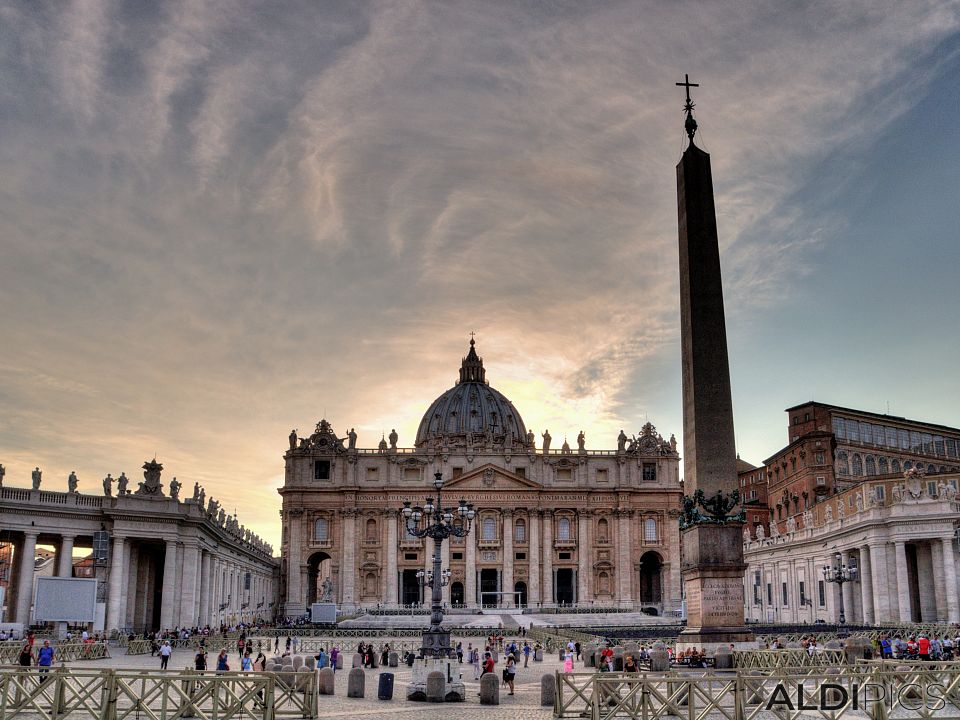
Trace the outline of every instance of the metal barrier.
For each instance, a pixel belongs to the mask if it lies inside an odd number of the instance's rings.
[[[816,653],[810,654],[804,648],[788,648],[790,649],[733,651],[734,667],[738,669],[760,669],[810,667],[836,666],[845,663],[845,655],[843,650],[831,649],[818,649]]]
[[[315,718],[319,715],[318,699],[319,691],[316,672],[281,673],[197,672],[137,672],[78,670],[59,668],[46,674],[25,668],[13,671],[0,671],[0,716],[6,720],[37,717],[53,720],[68,717],[72,720],[122,720],[141,717],[162,720],[196,717],[206,720],[229,720],[234,718],[261,717],[265,720],[276,718]]]
[[[560,718],[630,718],[634,720],[659,720],[671,716],[699,719],[714,717],[726,720],[760,720],[774,715],[782,720],[812,717],[834,720],[843,716],[855,716],[878,720],[926,720],[935,716],[939,720],[960,720],[960,667],[940,668],[933,671],[918,667],[891,671],[884,668],[861,665],[825,670],[821,668],[776,668],[769,671],[641,674],[625,673],[557,673],[554,715]]]
[[[73,641],[59,643],[51,645],[55,651],[55,658],[57,662],[103,659],[110,657],[108,646],[105,641],[83,643]],[[0,665],[13,665],[17,664],[20,652],[24,645],[24,641],[16,641],[12,643],[8,642],[0,643]],[[34,658],[42,643],[35,643],[33,650]]]

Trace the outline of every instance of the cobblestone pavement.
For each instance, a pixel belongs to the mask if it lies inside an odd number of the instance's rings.
[[[346,698],[348,668],[336,672],[335,695],[319,697],[321,718],[410,718],[440,711],[438,705],[406,701],[404,692],[410,680],[411,670],[404,666],[398,668],[365,669],[365,697],[361,699]],[[479,704],[479,683],[473,678],[473,667],[465,662],[461,667],[466,690],[466,703],[444,704],[441,711],[451,718],[481,718],[487,720],[520,720],[552,718],[552,708],[540,706],[540,677],[546,673],[552,673],[562,667],[555,653],[540,662],[529,661],[529,668],[520,667],[517,676],[515,696],[508,696],[508,686],[500,687],[500,706],[483,706]],[[110,660],[68,662],[69,667],[82,668],[159,669],[160,658],[147,655],[126,656],[122,648],[112,647]],[[394,700],[390,701],[377,701],[378,677],[381,672],[395,672]],[[180,670],[193,667],[193,653],[185,649],[174,650],[169,665],[170,670]],[[237,652],[231,652],[230,657],[231,668],[235,668],[239,665]],[[499,677],[503,667],[502,656],[495,671]],[[354,648],[349,646],[346,658],[348,665]]]

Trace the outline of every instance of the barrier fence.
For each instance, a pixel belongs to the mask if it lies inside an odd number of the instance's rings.
[[[883,665],[870,666],[866,664],[841,668],[775,668],[768,672],[760,671],[645,674],[621,673],[557,673],[554,715],[559,718],[629,718],[635,720],[657,720],[671,716],[700,720],[711,718],[730,720],[759,720],[773,716],[783,720],[818,718],[833,720],[843,717],[860,717],[872,720],[960,720],[960,665],[928,669],[928,664],[890,669]]]
[[[59,668],[46,674],[27,668],[0,671],[0,719],[41,718],[48,720],[122,720],[137,718],[164,720],[195,717],[204,720],[231,720],[237,718],[317,718],[319,686],[316,672],[283,673],[195,672],[139,672],[79,670]]]
[[[82,660],[106,659],[110,657],[109,650],[106,642],[71,642],[56,643],[52,645],[55,651],[55,660],[59,662]],[[24,641],[5,641],[0,644],[0,665],[13,665],[17,664],[20,652],[24,645]],[[39,648],[43,646],[41,641],[34,643],[34,657]]]

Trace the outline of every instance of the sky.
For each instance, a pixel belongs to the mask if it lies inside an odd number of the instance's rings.
[[[73,470],[83,491],[99,492],[106,473],[139,478],[142,462],[155,456],[188,489],[197,481],[248,527],[277,545],[284,450],[291,427],[307,434],[322,416],[342,435],[355,426],[362,448],[396,427],[402,446],[410,446],[423,411],[455,381],[472,330],[491,384],[508,396],[537,435],[548,428],[557,445],[584,429],[588,448],[613,449],[620,428],[633,435],[647,421],[682,438],[675,166],[684,146],[681,79],[690,73],[702,146],[711,153],[718,213],[738,450],[756,464],[787,443],[785,408],[810,399],[958,426],[960,159],[960,2],[490,2],[133,2],[82,0],[70,3],[0,3],[0,456],[9,486],[28,486],[35,465],[44,470],[43,488],[64,490]]]

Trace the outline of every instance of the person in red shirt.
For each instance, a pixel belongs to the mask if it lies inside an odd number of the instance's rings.
[[[491,653],[486,653],[486,657],[484,663],[483,670],[483,674],[492,673],[494,669],[495,664],[493,659]]]
[[[921,660],[928,660],[930,659],[929,655],[930,641],[925,635],[921,635],[917,643],[918,647],[918,653]]]

